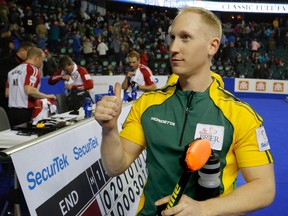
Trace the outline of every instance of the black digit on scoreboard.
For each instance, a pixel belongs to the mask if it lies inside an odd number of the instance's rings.
[[[112,200],[115,201],[118,199],[118,195],[116,187],[113,181],[110,183],[110,189],[113,194],[114,199]]]
[[[120,191],[121,193],[123,190],[123,185],[122,180],[120,176],[117,176],[116,179],[117,184],[118,188]]]
[[[103,172],[105,172],[99,161],[99,160],[93,164],[92,167],[93,173],[95,177],[96,181],[96,184],[99,190],[104,186],[107,181],[105,177],[105,173]]]
[[[134,164],[136,171],[137,173],[138,171],[138,169],[136,161],[132,164]]]
[[[135,196],[133,191],[131,187],[129,187],[128,190],[129,197],[132,203],[136,202],[135,201]]]
[[[119,216],[125,216],[123,207],[121,203],[119,201],[117,204],[117,211]]]
[[[109,194],[107,190],[105,189],[103,193],[104,202],[106,207],[108,208],[106,209],[111,209],[112,205],[111,199]]]
[[[136,179],[135,181],[134,179],[133,184],[136,189],[135,193],[136,191],[136,195],[138,195],[139,197],[140,193],[140,189],[138,185]]]
[[[123,198],[122,196],[123,200],[123,203],[125,207],[126,210],[129,211],[130,207],[129,201],[127,195],[128,194],[123,194]]]
[[[128,179],[126,173],[128,172],[125,171],[123,175],[126,181],[126,184],[130,183],[128,181]]]
[[[139,167],[142,168],[142,162],[140,158],[138,156],[137,160]]]
[[[138,181],[141,188],[145,187],[144,186],[144,182],[142,177],[139,173],[138,177]]]
[[[128,169],[129,176],[133,179],[134,177],[134,171],[131,165]]]
[[[146,168],[141,170],[143,171],[142,172],[144,176],[145,179],[147,174]]]

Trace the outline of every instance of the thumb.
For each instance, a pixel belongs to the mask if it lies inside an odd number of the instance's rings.
[[[116,97],[121,100],[121,90],[122,92],[121,84],[118,82],[115,83],[114,92]]]

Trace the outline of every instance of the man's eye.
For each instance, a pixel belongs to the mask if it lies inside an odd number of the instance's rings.
[[[189,35],[183,35],[182,38],[183,40],[187,40],[191,38]]]

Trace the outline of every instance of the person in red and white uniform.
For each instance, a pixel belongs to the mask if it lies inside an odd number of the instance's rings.
[[[86,69],[74,63],[70,56],[65,55],[60,58],[59,63],[59,70],[57,71],[49,78],[48,83],[51,85],[53,85],[62,80],[63,80],[65,84],[65,88],[68,90],[78,89],[79,90],[89,90],[93,88],[93,81],[90,75]]]
[[[39,68],[41,68],[46,57],[45,53],[39,48],[33,47],[28,52],[26,61],[21,64],[10,71],[9,70],[6,86],[6,97],[8,97],[8,115],[11,127],[23,123],[31,121],[32,119],[33,107],[34,109],[36,99],[41,99],[48,98],[56,100],[56,96],[52,94],[44,94],[37,89],[40,87],[41,75]]]
[[[48,79],[48,83],[52,85],[55,84],[61,80],[63,80],[65,85],[67,98],[66,99],[66,104],[69,110],[77,110],[84,105],[84,98],[89,97],[92,99],[90,95],[89,90],[93,88],[93,81],[90,75],[86,69],[74,63],[70,56],[65,55],[60,58],[59,63],[59,70],[53,75]]]
[[[132,96],[131,97],[132,88],[136,88],[137,90],[137,98],[139,98],[144,92],[149,91],[155,90],[157,88],[156,83],[155,76],[154,78],[153,73],[149,67],[140,63],[140,55],[139,53],[135,51],[131,51],[127,56],[129,65],[130,65],[130,71],[128,71],[123,82],[122,83],[122,88],[128,95],[128,101],[130,101]]]

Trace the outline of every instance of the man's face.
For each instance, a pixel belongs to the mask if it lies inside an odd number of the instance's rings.
[[[30,47],[27,48],[23,49],[25,48],[21,48],[17,54],[23,61],[27,59],[28,51],[32,48]]]
[[[41,68],[46,57],[46,55],[44,54],[40,57],[36,57],[35,59],[34,66],[38,68]]]
[[[140,60],[135,57],[130,57],[129,59],[128,57],[128,62],[130,66],[131,70],[135,71],[136,70],[138,69],[140,62]]]
[[[67,74],[71,75],[74,69],[74,64],[70,64],[72,65],[66,65],[63,69]]]
[[[171,39],[170,50],[170,60],[172,68],[174,73],[178,75],[184,74],[186,75],[190,75],[200,71],[204,64],[206,65],[209,60],[208,51],[209,53],[209,40],[205,29],[207,29],[206,25],[201,22],[201,16],[197,14],[189,13],[185,13],[180,15],[175,19],[171,29],[170,35]]]

